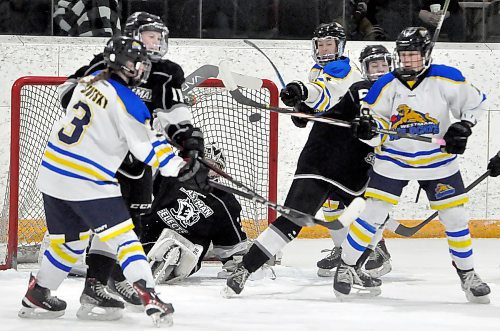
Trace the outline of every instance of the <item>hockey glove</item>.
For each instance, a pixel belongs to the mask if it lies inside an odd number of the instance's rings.
[[[178,180],[184,183],[185,186],[190,189],[201,192],[208,193],[212,191],[212,188],[209,184],[209,179],[208,175],[209,169],[204,165],[197,160],[198,155],[198,151],[189,151],[185,157],[186,165],[180,169],[178,176]]]
[[[376,136],[377,134],[376,130],[378,126],[376,122],[371,115],[367,114],[363,114],[360,116],[355,118],[351,123],[351,132],[353,136],[359,139],[364,140],[369,140]]]
[[[473,124],[467,121],[462,120],[461,122],[457,122],[452,124],[448,129],[443,138],[447,145],[443,148],[447,153],[454,154],[463,154],[465,151],[468,138],[472,133],[471,128]]]
[[[500,152],[499,152],[489,161],[487,169],[491,170],[490,171],[490,176],[492,177],[496,177],[500,175]]]
[[[289,107],[293,107],[302,101],[306,100],[308,96],[308,91],[306,86],[302,82],[298,81],[293,81],[286,85],[284,89],[282,89],[280,93],[280,97],[283,103]]]
[[[168,137],[174,142],[182,148],[182,157],[187,156],[190,151],[197,151],[199,156],[204,157],[204,140],[202,131],[198,128],[193,127],[191,124],[172,124],[167,126],[166,131]]]
[[[137,159],[129,152],[124,159],[121,165],[120,164],[119,172],[123,174],[125,176],[131,178],[137,178],[142,176],[143,175],[146,164],[145,164]]]
[[[295,105],[294,109],[295,111],[309,114],[313,114],[314,113],[314,109],[309,107],[305,104],[302,102],[298,103],[300,104]],[[293,116],[291,117],[292,121],[296,127],[303,128],[307,126],[307,124],[308,120],[303,118]]]

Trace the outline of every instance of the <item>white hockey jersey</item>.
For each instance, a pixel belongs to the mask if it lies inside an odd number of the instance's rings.
[[[129,150],[136,158],[145,163],[159,168],[163,176],[176,176],[181,167],[185,164],[184,160],[175,154],[172,148],[163,137],[159,137],[151,130],[149,122],[150,114],[145,104],[131,90],[116,79],[109,78],[91,84],[79,83],[75,89],[65,116],[54,125],[42,159],[36,186],[44,193],[63,200],[79,201],[120,196],[121,192],[115,174]],[[90,80],[94,76],[87,76],[84,81]]]
[[[351,65],[349,58],[342,58],[338,60],[330,62],[324,67],[315,64],[311,69],[309,75],[309,83],[306,83],[308,91],[308,97],[305,101],[305,104],[317,112],[323,112],[328,110],[340,101],[351,85],[356,82],[362,80],[362,77],[358,70]]]
[[[431,65],[423,77],[416,81],[412,88],[408,84],[401,81],[391,72],[377,80],[364,99],[364,103],[369,107],[380,128],[387,128],[401,132],[437,138],[442,138],[452,123],[457,120],[466,120],[474,124],[485,110],[485,104],[486,96],[475,87],[467,82],[459,70],[455,68],[443,65]],[[366,142],[375,148],[376,157],[373,169],[377,173],[390,178],[407,180],[414,179],[426,180],[444,178],[456,173],[459,169],[457,155],[440,152],[440,145],[392,136],[380,135]]]

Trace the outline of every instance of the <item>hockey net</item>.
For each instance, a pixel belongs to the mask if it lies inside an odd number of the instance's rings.
[[[16,267],[18,263],[30,263],[37,262],[39,248],[46,230],[45,219],[41,194],[35,186],[39,164],[53,124],[63,115],[63,110],[60,106],[56,89],[65,79],[64,77],[22,77],[15,82],[12,89],[11,112],[12,127],[9,177],[0,217],[0,270]],[[277,144],[278,118],[275,114],[237,104],[225,90],[221,81],[217,79],[209,79],[190,93],[191,106],[195,124],[203,129],[206,142],[214,143],[223,150],[226,158],[226,172],[253,189],[259,194],[276,202],[277,186]],[[268,221],[275,218],[274,211],[248,200],[239,199],[242,206],[242,224],[250,238],[254,238],[267,227]],[[278,92],[276,87],[271,81],[263,80],[261,89],[242,88],[243,94],[263,104],[278,105]]]

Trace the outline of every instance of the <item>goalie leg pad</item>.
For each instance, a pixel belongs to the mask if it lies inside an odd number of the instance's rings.
[[[202,246],[194,244],[171,229],[164,229],[154,246],[152,247],[147,256],[151,266],[156,284],[166,282],[170,283],[178,281],[188,277],[196,266],[203,250]]]

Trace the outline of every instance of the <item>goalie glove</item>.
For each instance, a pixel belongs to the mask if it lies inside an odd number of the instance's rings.
[[[303,82],[297,81],[293,81],[286,85],[284,89],[281,90],[280,95],[282,102],[286,105],[290,107],[294,107],[301,102],[306,100],[308,96],[308,92],[307,88]]]
[[[463,120],[462,121],[454,123],[449,127],[443,138],[446,142],[446,146],[444,146],[444,150],[448,153],[453,154],[463,154],[465,151],[468,138],[472,133],[471,129],[473,124],[467,121]]]

